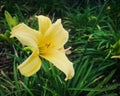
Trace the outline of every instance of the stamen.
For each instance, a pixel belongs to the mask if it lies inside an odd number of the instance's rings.
[[[63,51],[65,51],[66,52],[64,53],[68,55],[72,53],[70,49],[73,47],[69,47]]]

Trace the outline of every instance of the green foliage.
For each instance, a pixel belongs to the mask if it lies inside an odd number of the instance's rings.
[[[5,17],[3,17],[3,14],[0,14],[1,18],[0,19],[2,28],[0,36],[0,43],[2,47],[4,45],[3,41],[9,42],[10,46],[13,51],[11,53],[7,53],[3,56],[11,56],[12,60],[12,69],[7,73],[7,69],[3,69],[2,65],[0,65],[1,70],[0,79],[0,95],[3,96],[118,96],[119,94],[114,91],[120,86],[120,82],[116,83],[109,83],[116,73],[117,70],[116,65],[118,63],[117,60],[111,59],[111,56],[114,54],[119,55],[119,37],[120,39],[119,31],[120,33],[119,26],[118,15],[116,16],[119,12],[119,6],[115,6],[117,1],[111,1],[107,0],[104,2],[98,0],[99,2],[92,0],[75,0],[71,1],[67,0],[62,0],[58,1],[56,0],[52,0],[48,2],[48,0],[34,0],[18,1],[16,2],[7,0],[4,2],[1,1],[1,4],[4,6],[2,11],[7,10],[9,11],[5,11]],[[10,34],[10,30],[19,22],[23,22],[32,27],[33,28],[38,29],[36,19],[32,18],[37,14],[43,14],[51,16],[49,17],[54,17],[53,20],[59,17],[62,18],[64,26],[69,32],[70,36],[69,41],[65,47],[71,46],[72,53],[68,56],[74,64],[75,76],[71,80],[67,81],[64,80],[65,77],[64,74],[57,69],[49,62],[42,59],[42,66],[41,70],[34,75],[28,78],[20,75],[17,69],[18,64],[22,63],[31,53],[30,49],[21,45],[16,39],[12,40],[9,38]],[[3,53],[0,48],[0,57],[2,57]],[[111,8],[110,10],[106,10],[109,5]],[[113,15],[114,9],[116,9],[115,13]],[[32,7],[34,3],[35,7]],[[84,8],[86,4],[87,8]],[[8,73],[12,73],[12,75],[8,74]]]

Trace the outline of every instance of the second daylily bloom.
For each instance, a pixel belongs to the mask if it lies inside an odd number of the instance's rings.
[[[68,38],[68,33],[63,27],[61,23],[61,19],[59,19],[54,23],[52,24],[50,19],[48,17],[40,15],[41,16],[37,16],[39,25],[39,31],[33,29],[29,27],[23,23],[22,23],[18,25],[13,28],[11,33],[11,37],[15,37],[24,45],[31,47],[32,51],[32,53],[22,64],[18,66],[18,70],[19,69],[21,74],[28,77],[36,73],[40,68],[42,63],[40,57],[44,58],[52,63],[60,70],[65,73],[66,77],[65,80],[71,79],[74,75],[74,70],[72,62],[69,61],[65,54],[64,49],[64,44],[67,42]]]

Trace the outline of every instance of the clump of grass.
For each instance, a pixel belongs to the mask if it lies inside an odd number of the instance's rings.
[[[111,53],[111,46],[115,44],[119,39],[118,31],[119,32],[118,28],[115,29],[118,23],[113,22],[113,18],[111,19],[112,14],[109,16],[110,13],[106,10],[109,1],[105,2],[98,11],[96,6],[93,7],[89,6],[85,9],[83,5],[82,7],[83,1],[74,1],[68,2],[67,0],[64,4],[64,0],[57,2],[53,0],[49,2],[45,1],[33,1],[38,2],[35,8],[29,6],[34,2],[30,1],[29,3],[20,2],[14,7],[19,11],[17,12],[15,11],[14,15],[18,20],[19,22],[23,22],[27,24],[33,28],[37,29],[37,24],[35,19],[33,19],[33,15],[28,13],[32,11],[34,15],[35,14],[43,13],[43,14],[51,16],[51,18],[55,11],[55,18],[58,18],[59,16],[64,17],[63,19],[64,27],[69,31],[70,37],[69,41],[66,47],[72,46],[72,53],[68,56],[74,64],[75,74],[74,78],[68,81],[64,81],[64,74],[58,70],[51,64],[47,61],[43,60],[42,69],[36,74],[29,78],[24,77],[20,75],[17,69],[18,64],[20,64],[23,60],[29,56],[30,50],[24,51],[22,45],[16,40],[13,42],[6,33],[10,33],[10,29],[6,22],[5,18],[1,18],[3,23],[2,24],[2,31],[0,39],[2,39],[0,45],[4,40],[10,44],[12,51],[11,53],[7,53],[12,59],[12,65],[11,63],[12,70],[8,71],[13,73],[9,76],[6,70],[1,69],[0,81],[0,94],[3,96],[14,96],[12,95],[19,96],[56,96],[80,96],[78,95],[87,96],[117,96],[119,93],[114,92],[120,84],[109,84],[109,82],[114,75],[117,70],[114,66],[118,64],[117,60],[111,59],[112,54]],[[63,5],[56,8],[59,4],[59,3],[63,4]],[[39,2],[42,2],[40,8],[39,6]],[[0,56],[3,55],[2,50],[0,50],[1,52]],[[11,6],[11,1],[7,4]],[[91,5],[91,1],[86,4]],[[23,9],[26,8],[25,14]],[[76,7],[76,5],[80,5],[80,7]],[[26,18],[25,15],[26,14],[29,14]],[[6,8],[10,6],[5,5]],[[49,7],[52,10],[48,10]],[[28,20],[29,15],[31,17]],[[72,8],[69,7],[71,4]],[[6,31],[3,32],[3,30],[8,30]],[[25,4],[25,6],[22,5]],[[64,6],[67,5],[67,7]]]

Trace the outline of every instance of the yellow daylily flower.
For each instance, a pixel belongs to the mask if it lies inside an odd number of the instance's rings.
[[[50,19],[48,17],[41,15],[35,17],[39,18],[38,19],[39,29],[39,31],[33,29],[29,27],[23,23],[20,24],[14,27],[11,32],[11,37],[15,37],[24,45],[31,47],[32,51],[32,53],[23,63],[18,66],[18,68],[21,74],[28,77],[34,74],[40,69],[41,65],[41,57],[44,58],[54,64],[54,66],[55,66],[65,74],[66,76],[65,80],[71,79],[74,75],[74,71],[73,64],[71,61],[69,61],[65,54],[64,49],[64,44],[67,42],[68,38],[68,33],[63,27],[61,23],[61,19],[59,19],[54,23],[52,24]]]

